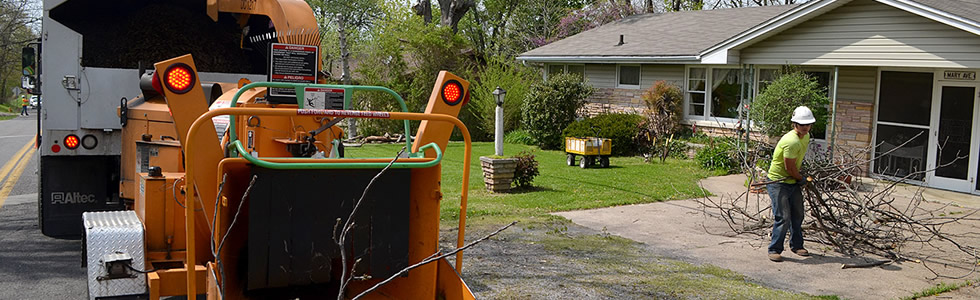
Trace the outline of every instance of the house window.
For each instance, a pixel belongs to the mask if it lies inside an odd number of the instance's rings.
[[[688,103],[687,110],[687,115],[696,119],[709,118],[715,118],[716,121],[731,122],[739,117],[739,111],[741,100],[742,87],[741,76],[742,70],[735,67],[689,67],[687,75],[687,89],[686,94]]]
[[[640,66],[636,65],[620,65],[618,72],[618,86],[623,87],[638,88],[640,84]]]
[[[715,117],[730,118],[738,118],[739,112],[740,97],[741,90],[740,69],[730,68],[714,68],[712,71],[711,83],[712,81],[711,98],[711,116]]]
[[[687,93],[689,102],[688,115],[695,116],[704,116],[705,111],[706,83],[706,68],[690,68],[688,72],[688,86]]]
[[[576,74],[580,77],[584,79],[584,65],[567,65],[566,69],[568,73],[572,74]]]
[[[926,166],[933,97],[934,74],[925,72],[881,71],[877,109],[874,170],[875,174],[920,180],[924,180]]]
[[[757,87],[758,85],[757,95],[762,94],[771,83],[778,79],[782,71],[778,69],[769,67],[771,68],[761,68],[758,70]],[[830,96],[831,71],[816,70],[802,70],[810,79],[816,81],[824,94],[829,100]],[[810,134],[813,139],[827,139],[828,128],[826,124],[829,123],[829,119],[818,123],[811,129]],[[831,109],[829,104],[824,107],[828,115]]]
[[[548,74],[549,76],[564,72],[564,69],[565,65],[549,65],[548,68]]]
[[[767,87],[774,81],[775,81],[778,76],[778,69],[758,69],[758,81],[757,85],[758,89],[758,95],[764,92],[766,87]]]
[[[549,76],[560,73],[566,73],[575,74],[579,76],[580,78],[584,79],[584,65],[573,65],[558,64],[554,65],[548,65],[548,74]]]

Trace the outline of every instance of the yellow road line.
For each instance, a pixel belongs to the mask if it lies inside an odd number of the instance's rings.
[[[2,188],[0,188],[0,207],[1,209],[7,197],[23,172],[32,155],[35,151],[36,148],[30,147],[28,152],[22,157],[12,173],[11,173],[9,178],[7,179]]]
[[[0,182],[3,182],[3,179],[7,176],[10,171],[16,164],[27,150],[31,147],[34,142],[35,141],[31,140],[10,159],[0,170]]]

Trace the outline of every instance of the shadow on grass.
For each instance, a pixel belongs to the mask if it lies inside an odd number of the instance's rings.
[[[533,186],[529,186],[531,187],[517,187],[513,188],[506,192],[508,194],[522,194],[534,192],[549,191],[554,191],[554,189],[547,187]]]
[[[629,190],[619,187],[611,185],[587,181],[583,181],[579,179],[575,179],[566,177],[551,175],[538,175],[544,177],[549,177],[556,178],[572,182],[579,182],[588,185],[596,186],[609,189],[616,190],[626,193],[639,195],[651,198],[657,200],[667,200],[665,199],[657,199],[656,195],[646,193],[636,192],[638,191]]]

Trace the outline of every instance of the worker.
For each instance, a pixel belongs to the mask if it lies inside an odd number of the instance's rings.
[[[28,111],[29,100],[28,99],[26,96],[23,95],[21,96],[22,100],[22,110],[21,115],[29,116]]]
[[[775,147],[768,175],[770,182],[766,187],[771,198],[774,223],[771,242],[768,248],[768,258],[772,261],[777,262],[782,261],[781,253],[784,249],[784,241],[788,228],[790,232],[790,248],[792,252],[800,256],[809,256],[809,252],[803,247],[804,240],[801,229],[804,213],[802,188],[806,181],[800,171],[810,140],[809,130],[816,121],[811,110],[805,106],[800,106],[795,109],[791,118],[793,129],[783,135]]]

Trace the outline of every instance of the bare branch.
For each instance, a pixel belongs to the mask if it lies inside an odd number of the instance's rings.
[[[362,297],[388,283],[394,279],[402,275],[410,270],[435,261],[454,255],[459,252],[471,247],[490,238],[491,237],[516,224],[519,221],[514,221],[509,224],[479,239],[465,245],[450,252],[446,253],[440,255],[441,251],[435,253],[420,262],[407,267],[394,274],[388,278],[378,283],[354,297],[352,300],[356,300]]]

